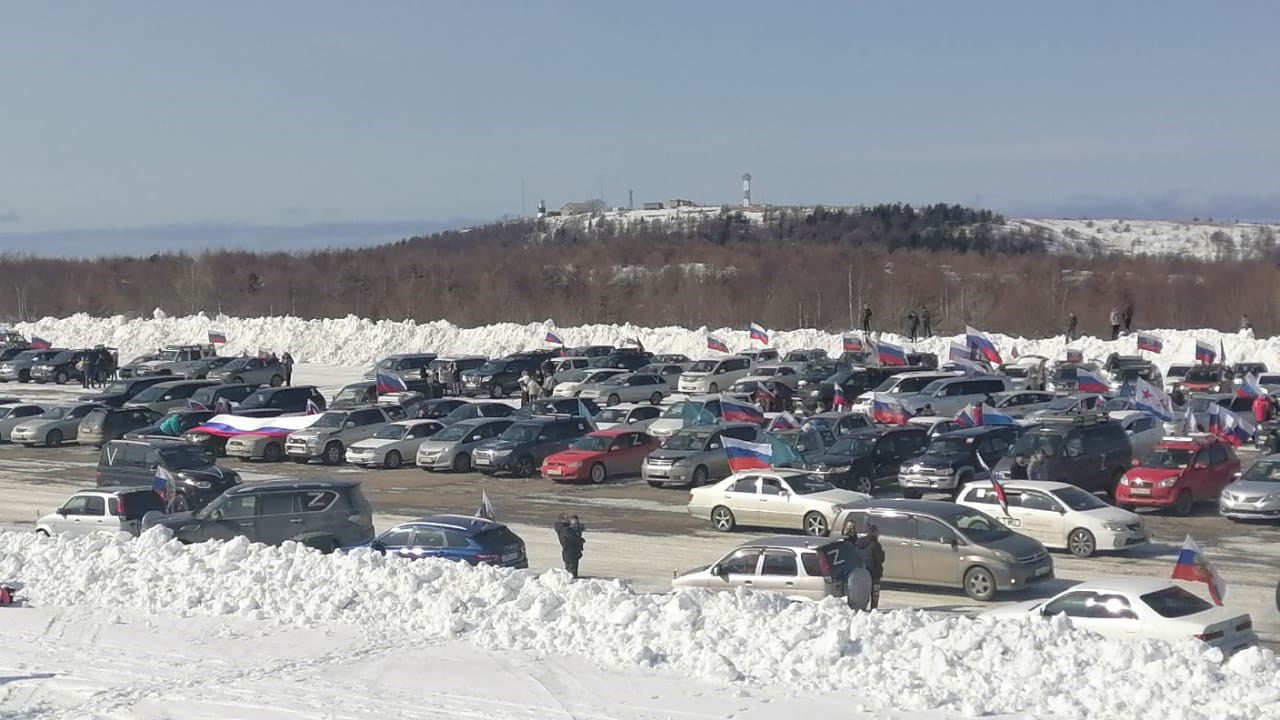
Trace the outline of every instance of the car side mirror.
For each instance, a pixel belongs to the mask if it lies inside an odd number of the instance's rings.
[[[1140,464],[1140,459],[1136,458],[1132,459],[1131,464],[1134,467],[1138,467]]]
[[[728,575],[727,569],[720,565],[713,565],[710,569],[711,573],[716,576],[723,577]]]
[[[370,548],[375,551],[380,552],[385,552],[386,546],[382,541],[374,539],[370,544]]]
[[[950,538],[949,544],[953,550],[958,550],[959,544],[958,539],[954,536]]]
[[[344,428],[354,428],[356,424],[352,421],[348,421],[344,423]]]
[[[67,510],[64,508],[60,508],[55,511],[58,515],[65,517],[67,514]]]
[[[1194,469],[1201,470],[1208,469],[1209,465],[1205,462],[1198,462],[1194,464]]]
[[[1242,474],[1242,472],[1234,472],[1232,476],[1232,480],[1237,480],[1241,478]]]
[[[221,520],[225,518],[225,513],[222,508],[218,508],[213,511],[210,516],[212,520]]]

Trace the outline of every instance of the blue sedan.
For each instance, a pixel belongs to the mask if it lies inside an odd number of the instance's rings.
[[[428,557],[516,568],[528,568],[528,560],[524,541],[504,524],[483,518],[458,515],[438,515],[421,518],[400,524],[382,533],[364,546],[383,554],[389,554],[410,559],[419,559]]]

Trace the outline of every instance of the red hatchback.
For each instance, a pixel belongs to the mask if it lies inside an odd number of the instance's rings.
[[[552,454],[545,459],[540,469],[543,477],[558,482],[578,482],[589,480],[596,485],[605,482],[608,477],[615,475],[639,474],[642,462],[647,455],[658,448],[659,441],[646,433],[623,427],[593,432],[572,442],[566,450]]]
[[[1116,503],[1122,507],[1173,507],[1178,515],[1188,515],[1196,502],[1217,501],[1224,487],[1231,482],[1241,465],[1233,447],[1225,441],[1211,435],[1198,435],[1193,437],[1167,438],[1161,442],[1144,458],[1134,461],[1134,466],[1122,478],[1116,489]]]

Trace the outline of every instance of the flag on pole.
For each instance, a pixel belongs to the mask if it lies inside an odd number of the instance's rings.
[[[801,422],[792,414],[784,411],[772,419],[767,426],[766,431],[779,430],[796,430],[801,428]]]
[[[905,366],[908,364],[904,348],[890,343],[881,341],[875,344],[877,357],[880,364],[886,366]]]
[[[1065,362],[1070,363],[1083,363],[1083,355],[1082,351],[1074,349],[1065,349]]]
[[[832,406],[832,410],[838,410],[849,409],[851,406],[846,396],[841,383],[834,383]]]
[[[729,351],[727,344],[713,335],[708,335],[706,339],[707,349],[714,350],[723,353],[728,353]]]
[[[207,334],[209,344],[226,344],[227,340],[226,333],[219,331],[209,330]]]
[[[751,323],[749,333],[749,339],[758,341],[765,346],[769,345],[769,337],[765,329],[760,325],[755,323]]]
[[[906,425],[912,414],[904,405],[890,394],[882,393],[873,393],[872,404],[872,421],[884,424]]]
[[[842,336],[842,347],[844,352],[862,352],[864,349],[864,343],[862,337],[853,333],[847,333]]]
[[[545,335],[544,342],[551,345],[563,346],[564,343],[561,337],[553,331],[548,330]]]
[[[495,508],[488,497],[486,491],[482,489],[482,496],[480,505],[474,517],[490,520],[494,520],[496,513]]]
[[[972,348],[992,365],[998,365],[1002,363],[1002,359],[994,343],[985,333],[970,326],[966,326],[966,338],[968,345]]]
[[[1198,545],[1191,536],[1187,535],[1172,572],[1172,579],[1194,582],[1204,582],[1208,588],[1210,596],[1215,604],[1221,606],[1227,592],[1227,586],[1201,551]]]
[[[726,435],[722,438],[723,446],[727,456],[730,471],[734,473],[749,470],[762,470],[772,468],[773,458],[773,446],[768,443],[757,443],[739,440]]]
[[[1197,340],[1195,346],[1195,360],[1203,364],[1212,364],[1217,357],[1217,351],[1215,351],[1211,344],[1206,342]]]
[[[983,405],[980,403],[975,403],[962,408],[954,417],[957,425],[961,428],[979,427],[983,425]]]
[[[46,350],[51,349],[52,345],[50,341],[33,335],[30,341],[30,349],[35,350]]]
[[[1252,373],[1248,373],[1243,380],[1241,386],[1237,388],[1236,396],[1244,398],[1256,398],[1268,394],[1267,389],[1261,385],[1257,376]]]
[[[969,346],[952,340],[949,346],[948,351],[948,358],[953,361],[968,361],[972,359],[972,352]]]
[[[1163,340],[1156,335],[1140,331],[1136,333],[1137,343],[1137,349],[1140,351],[1147,351],[1157,353],[1162,353],[1163,347]]]
[[[1169,422],[1173,420],[1173,408],[1171,398],[1161,389],[1151,384],[1139,377],[1134,379],[1132,396],[1137,409],[1150,413],[1164,421]],[[1193,432],[1195,427],[1191,427],[1186,432]]]
[[[408,389],[404,380],[399,376],[393,373],[386,373],[379,370],[375,375],[375,379],[376,393],[380,395],[391,394],[401,392],[406,392]]]
[[[983,453],[975,453],[978,462],[989,477],[993,493],[1004,514],[1009,517],[1007,496],[1003,486],[989,466],[982,454]]]
[[[321,411],[318,406],[312,399],[308,398],[306,402],[305,409],[305,415],[312,415],[319,414]]]

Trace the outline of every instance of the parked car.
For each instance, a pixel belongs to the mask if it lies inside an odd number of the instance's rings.
[[[0,441],[10,441],[12,431],[17,425],[45,413],[45,407],[34,403],[17,402],[17,403],[0,404]]]
[[[77,444],[100,447],[109,442],[121,438],[128,432],[154,424],[161,418],[160,414],[146,408],[121,408],[99,407],[88,412],[82,420],[77,430]]]
[[[844,597],[846,592],[845,582],[851,570],[862,565],[860,556],[849,541],[842,538],[832,539],[790,536],[774,536],[749,541],[740,545],[709,565],[695,568],[676,574],[672,581],[672,589],[736,590],[741,589],[781,593],[791,600],[821,600],[834,597]]]
[[[1059,397],[1054,394],[1046,391],[1022,390],[1015,389],[1009,391],[993,394],[990,406],[998,412],[1013,418],[1019,418],[1046,409]]]
[[[930,416],[915,416],[908,419],[907,426],[919,428],[925,431],[930,440],[962,428],[960,424],[952,417],[944,416],[928,415]]]
[[[172,378],[161,376],[148,376],[143,377],[123,379],[110,382],[101,392],[81,395],[78,400],[117,408],[122,407],[143,391],[157,384],[168,381]]]
[[[119,369],[120,377],[138,377],[154,375],[176,375],[176,365],[197,361],[216,356],[216,348],[211,344],[200,344],[196,345],[171,345],[163,347],[153,354],[147,356],[148,359],[134,361]]]
[[[598,383],[584,385],[578,390],[577,397],[585,399],[602,400],[606,407],[626,402],[648,402],[653,405],[659,405],[671,390],[663,376],[634,373],[625,373],[610,377]]]
[[[79,425],[86,415],[93,410],[102,406],[91,403],[83,403],[75,405],[60,405],[47,408],[44,412],[34,417],[28,418],[14,426],[10,437],[12,441],[30,447],[41,445],[48,447],[59,447],[65,442],[77,440]]]
[[[622,369],[632,373],[651,362],[651,355],[647,353],[634,348],[615,348],[611,353],[591,359],[590,366],[598,368],[607,368]]]
[[[41,384],[51,382],[60,385],[73,381],[82,382],[83,372],[77,365],[88,356],[95,355],[97,351],[90,349],[65,350],[49,359],[33,364],[30,373],[31,380]]]
[[[445,427],[419,444],[415,460],[416,465],[426,471],[440,471],[469,472],[472,467],[472,453],[477,446],[497,437],[515,421],[511,418],[493,417],[479,417],[460,420]]]
[[[678,386],[679,377],[684,373],[684,365],[673,363],[654,362],[638,368],[635,372],[639,374],[657,375],[662,377],[673,390]]]
[[[1263,519],[1280,519],[1280,455],[1269,455],[1259,459],[1223,489],[1219,502],[1220,514],[1233,521]]]
[[[1188,370],[1186,374],[1177,385],[1184,393],[1234,393],[1233,377],[1230,368],[1220,365],[1197,365]]]
[[[277,387],[282,386],[287,373],[282,363],[277,359],[258,357],[243,357],[234,360],[218,368],[207,373],[207,379],[218,383],[235,384],[247,383]]]
[[[602,409],[593,419],[597,427],[602,430],[639,423],[657,418],[662,413],[662,408],[651,404],[621,403]]]
[[[1188,398],[1187,403],[1197,426],[1189,432],[1204,432],[1208,430],[1210,409],[1212,405],[1216,404],[1238,414],[1252,417],[1252,398],[1239,397],[1235,392],[1224,392],[1220,393],[1197,393]]]
[[[1076,415],[1101,409],[1106,400],[1104,395],[1093,393],[1075,393],[1068,395],[1061,395],[1056,397],[1044,407],[1037,411],[1029,413],[1027,417],[1033,419],[1038,419],[1044,417],[1058,417]]]
[[[594,484],[603,484],[609,477],[639,474],[642,463],[647,455],[659,447],[656,439],[646,433],[622,427],[618,429],[595,431],[573,440],[565,450],[548,455],[542,462],[540,470],[543,477],[558,482],[579,482],[588,480]]]
[[[1049,358],[1039,355],[1028,354],[999,365],[996,372],[1010,378],[1015,390],[1027,389],[1033,371],[1037,372],[1048,363]]]
[[[240,482],[240,474],[217,466],[215,458],[204,449],[176,440],[113,440],[102,446],[96,470],[96,486],[101,487],[134,487],[152,484],[160,467],[172,475],[174,497],[170,506],[177,511],[202,508],[229,488]]]
[[[1149,535],[1141,517],[1134,513],[1108,504],[1091,494],[1069,484],[1043,481],[1014,481],[1002,486],[1008,509],[1006,514],[989,482],[981,481],[967,486],[959,493],[956,502],[995,517],[1013,530],[1033,538],[1050,548],[1067,550],[1077,557],[1089,557],[1100,551],[1124,550],[1149,543]]]
[[[308,412],[308,404],[323,412],[327,407],[327,401],[315,386],[307,385],[295,385],[284,387],[265,387],[257,390],[247,397],[234,409],[233,414],[251,417],[270,417],[288,414]]]
[[[592,399],[574,398],[542,398],[532,401],[528,407],[515,410],[511,415],[518,419],[542,415],[560,415],[583,418],[593,418],[600,413],[601,409]]]
[[[858,395],[852,410],[870,413],[872,399],[875,394],[886,394],[904,397],[918,393],[931,383],[940,379],[961,377],[963,373],[952,371],[919,370],[907,372],[900,372],[887,377],[876,387]]]
[[[723,446],[724,437],[750,442],[758,442],[762,431],[758,426],[748,423],[729,423],[723,424],[686,427],[674,433],[644,460],[641,470],[643,477],[651,487],[678,486],[698,487],[711,482],[715,482],[731,474],[727,454]]]
[[[247,461],[282,462],[286,457],[284,449],[286,437],[278,434],[242,433],[222,439],[223,455]]]
[[[514,414],[518,409],[505,403],[495,402],[467,402],[451,410],[445,417],[439,420],[447,426],[466,420],[488,418],[505,418]]]
[[[485,395],[497,399],[520,391],[519,380],[522,373],[527,372],[531,375],[538,369],[543,357],[539,355],[525,355],[518,357],[494,359],[473,370],[469,370],[461,372],[461,394],[468,397],[474,397]]]
[[[777,363],[762,365],[758,365],[736,382],[741,382],[749,380],[758,382],[769,381],[783,384],[794,390],[802,377],[803,365]]]
[[[919,499],[925,492],[945,492],[956,498],[968,483],[990,478],[990,468],[994,467],[1016,441],[1023,428],[1013,425],[996,425],[960,429],[932,439],[924,453],[901,465],[897,480],[905,498]]]
[[[520,420],[507,427],[498,437],[482,442],[472,451],[473,467],[482,474],[491,475],[501,472],[521,477],[532,477],[542,461],[549,455],[567,448],[570,442],[592,431],[590,419],[567,417],[534,417]]]
[[[595,358],[608,355],[616,349],[611,345],[588,345],[562,349],[566,356]]]
[[[1249,614],[1213,605],[1182,587],[1162,579],[1127,576],[1101,579],[1075,585],[1048,599],[1006,606],[992,612],[992,616],[1009,618],[1031,616],[1047,618],[1063,615],[1069,618],[1072,626],[1113,640],[1153,640],[1174,643],[1195,639],[1228,655],[1257,645],[1259,641]]]
[[[345,459],[345,448],[356,442],[369,438],[395,419],[389,415],[386,408],[379,406],[326,411],[309,427],[289,433],[285,440],[285,451],[287,456],[296,462],[304,464],[319,459],[326,465],[338,465]]]
[[[1164,383],[1164,391],[1169,394],[1175,389],[1180,386],[1187,373],[1196,365],[1186,364],[1171,364],[1165,374]]]
[[[687,355],[674,353],[662,353],[653,355],[652,360],[653,363],[671,364],[678,364],[682,365],[689,364],[693,361]]]
[[[191,410],[183,408],[174,408],[158,418],[157,422],[125,433],[124,439],[179,438],[187,432],[208,422],[216,414],[210,410]],[[161,428],[165,421],[174,416],[178,417],[177,434],[168,434]]]
[[[197,405],[211,410],[215,408],[219,400],[225,400],[233,408],[237,406],[256,391],[260,386],[248,383],[239,384],[222,384],[208,385],[197,389],[190,397],[191,402]]]
[[[722,358],[700,360],[692,364],[680,377],[678,384],[678,392],[686,394],[716,394],[731,387],[733,383],[749,374],[753,365],[751,357],[731,356]],[[774,357],[770,360],[776,360],[776,351]]]
[[[220,369],[237,358],[229,356],[212,355],[193,360],[171,363],[170,370],[172,375],[186,379],[207,379],[210,372]]]
[[[88,489],[75,492],[58,510],[37,519],[36,534],[47,537],[55,535],[78,536],[100,531],[113,532],[123,532],[136,536],[140,534],[142,517],[149,512],[165,512],[166,501],[150,487]]]
[[[435,353],[402,353],[388,356],[377,363],[364,374],[365,379],[373,380],[378,372],[388,373],[406,379],[418,379],[422,377],[422,371],[430,367],[431,363],[439,356]]]
[[[1033,538],[1015,533],[993,517],[968,507],[948,502],[920,500],[874,500],[846,507],[833,525],[841,529],[851,520],[860,534],[865,534],[870,524],[878,527],[882,546],[893,549],[886,553],[882,582],[961,588],[973,600],[990,601],[1001,591],[1019,591],[1054,576],[1054,563],[1044,545]]]
[[[63,348],[56,348],[45,350],[23,350],[7,360],[0,362],[0,382],[16,381],[22,383],[27,383],[31,381],[31,370],[35,365],[46,363],[67,350]]]
[[[402,523],[386,531],[361,547],[368,547],[376,552],[413,560],[433,558],[463,562],[473,565],[483,564],[522,569],[528,567],[528,560],[524,541],[504,524],[488,519],[459,515],[436,515]]]
[[[819,412],[833,408],[835,387],[839,385],[845,398],[849,400],[855,399],[879,386],[889,378],[903,373],[898,367],[858,367],[840,368],[818,383],[801,382],[797,384],[797,396],[806,412]]]
[[[922,428],[908,426],[877,427],[855,431],[837,440],[824,454],[811,458],[809,463],[813,472],[823,477],[836,486],[872,496],[878,486],[897,479],[899,468],[903,463],[922,454],[928,444],[928,436]]]
[[[276,545],[291,541],[326,552],[367,542],[374,537],[371,507],[361,491],[359,480],[335,479],[320,480],[280,479],[236,485],[200,511],[167,515],[153,514],[144,519],[144,529],[158,525],[169,528],[180,543],[191,543],[244,537],[253,542]]]
[[[792,456],[791,461],[783,466],[790,467],[806,468],[813,458],[824,456],[828,448],[836,442],[836,435],[827,428],[806,424],[798,428],[776,428],[767,430],[765,435],[773,441],[789,449]],[[774,463],[778,465],[778,458],[774,457]]]
[[[1043,479],[1070,483],[1091,492],[1104,491],[1112,494],[1132,462],[1132,447],[1122,426],[1104,414],[1093,413],[1070,417],[1042,418],[1039,426],[1028,429],[993,470],[1001,481],[1027,479],[1028,462],[1038,452],[1044,456]]]
[[[1045,389],[1057,393],[1072,393],[1077,391],[1079,386],[1078,375],[1083,369],[1105,384],[1110,384],[1110,376],[1095,362],[1090,362],[1075,363],[1061,362],[1054,365],[1048,376]]]
[[[902,395],[897,399],[910,413],[915,414],[926,408],[932,408],[932,414],[947,416],[952,416],[974,403],[980,403],[1000,392],[1007,392],[1013,389],[1011,381],[1003,376],[968,376],[963,376],[937,379],[924,387],[918,393]]]
[[[203,388],[216,386],[218,383],[208,380],[171,380],[150,386],[139,393],[126,403],[124,407],[145,408],[162,414],[175,407],[191,407],[192,396],[199,390]]]
[[[870,419],[865,414],[843,411],[832,411],[818,414],[805,418],[804,423],[820,429],[828,430],[838,439],[856,431],[872,427]]]
[[[1157,417],[1143,411],[1129,410],[1108,412],[1108,416],[1120,424],[1129,439],[1134,459],[1145,457],[1165,436],[1165,426]]]
[[[576,398],[581,390],[597,385],[613,377],[628,374],[626,370],[611,368],[589,368],[584,370],[573,371],[560,377],[553,388],[552,397],[559,398]]]
[[[1116,503],[1122,507],[1172,507],[1178,515],[1189,515],[1197,502],[1218,501],[1223,490],[1240,470],[1240,461],[1231,445],[1222,439],[1208,435],[1166,438],[1124,474],[1120,481],[1115,494]]]
[[[422,442],[445,427],[438,420],[400,420],[384,426],[367,439],[357,441],[349,445],[346,451],[346,462],[357,466],[396,469],[400,467],[406,457],[413,461]]]
[[[737,472],[711,485],[692,487],[688,507],[691,516],[708,519],[714,529],[724,532],[732,531],[737,527],[775,527],[802,531],[807,535],[824,537],[829,534],[843,505],[867,500],[869,495],[836,488],[820,476],[801,470],[768,469]]]
[[[780,362],[781,358],[779,351],[771,348],[763,348],[761,349],[748,350],[736,353],[736,356],[748,358],[752,366],[768,363]]]

